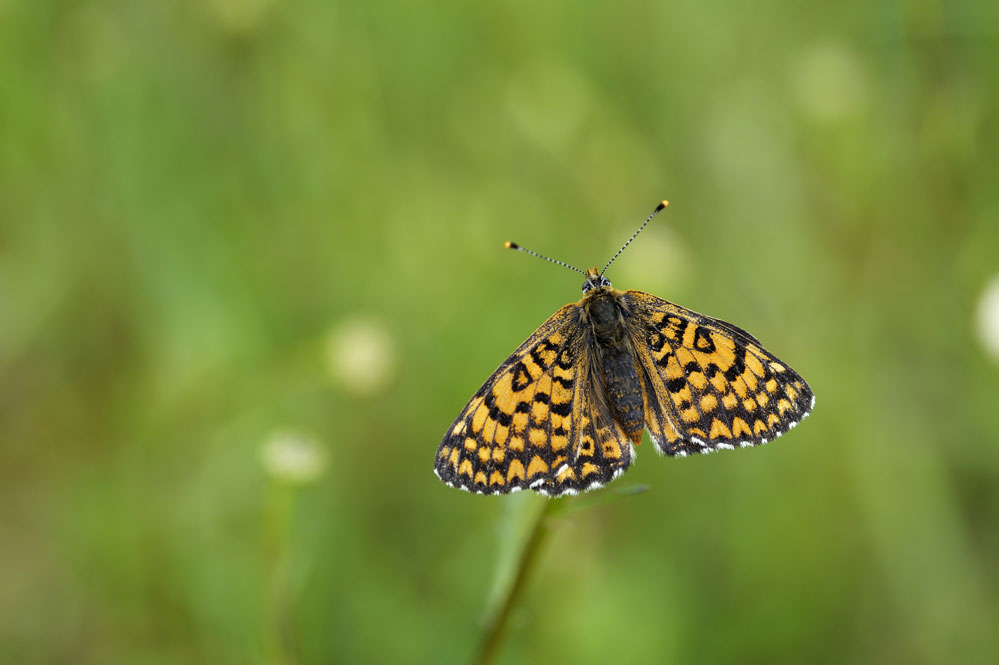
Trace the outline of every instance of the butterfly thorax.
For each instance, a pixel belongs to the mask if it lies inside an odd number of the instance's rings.
[[[621,292],[607,286],[592,290],[585,295],[582,304],[584,315],[597,342],[604,346],[612,346],[625,343],[627,334],[622,309],[618,302]]]
[[[595,387],[602,390],[605,400],[598,400],[598,405],[602,402],[614,413],[606,414],[618,422],[625,433],[633,443],[639,443],[644,426],[644,398],[626,320],[628,314],[622,292],[615,290],[608,284],[587,290],[581,304],[583,321],[587,328],[594,357],[593,369],[599,376],[594,378]]]

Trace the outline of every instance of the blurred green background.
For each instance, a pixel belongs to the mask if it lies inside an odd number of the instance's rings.
[[[673,202],[609,271],[616,287],[641,289],[746,327],[807,378],[818,396],[816,411],[794,434],[764,448],[683,460],[658,459],[647,439],[620,487],[647,483],[649,492],[570,512],[559,523],[512,622],[498,662],[996,663],[999,658],[999,122],[999,5],[993,2],[720,3],[342,2],[259,0],[0,2],[0,661],[7,663],[462,663],[474,655],[486,603],[539,497],[478,497],[446,488],[430,473],[435,447],[460,407],[496,365],[556,308],[579,297],[580,276],[501,247],[508,239],[580,266],[604,263],[662,197]]]

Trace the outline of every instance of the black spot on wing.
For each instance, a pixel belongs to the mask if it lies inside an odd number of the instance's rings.
[[[575,359],[574,354],[570,352],[566,345],[557,356],[556,365],[563,370],[569,370],[573,368],[575,363]]]
[[[506,414],[494,407],[489,412],[489,416],[497,422],[500,426],[509,427],[512,422],[512,416]]]
[[[514,367],[513,372],[513,377],[511,383],[512,391],[519,392],[532,384],[532,379],[523,362],[518,361]]]
[[[650,329],[647,338],[648,345],[651,350],[657,353],[662,350],[666,343],[666,338],[658,331],[654,329]]]
[[[547,369],[549,365],[543,360],[542,353],[549,348],[546,342],[542,342],[531,350],[529,354],[534,364],[543,370]]]
[[[668,390],[673,393],[680,393],[687,384],[686,378],[680,377],[678,378],[670,379],[665,382],[665,385]]]
[[[676,341],[678,342],[682,339],[689,322],[684,318],[674,315],[666,316],[665,322],[668,324],[667,329],[672,328],[676,337]]]
[[[553,381],[558,383],[559,385],[568,390],[572,389],[574,384],[574,380],[570,378],[565,378],[557,376],[553,377]]]
[[[715,345],[710,335],[710,331],[706,328],[702,326],[697,326],[694,337],[694,348],[705,353],[710,353],[715,351]]]
[[[731,367],[724,373],[727,380],[731,382],[741,375],[746,370],[745,357],[746,349],[738,343],[734,350],[734,361]]]
[[[572,402],[567,402],[563,404],[551,404],[550,408],[551,412],[562,417],[566,417],[572,413]]]

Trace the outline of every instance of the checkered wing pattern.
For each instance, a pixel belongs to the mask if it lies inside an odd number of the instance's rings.
[[[502,363],[465,406],[443,438],[435,457],[435,472],[447,485],[482,494],[504,494],[528,488],[552,496],[572,494],[601,486],[622,473],[631,461],[631,445],[610,411],[599,380],[595,379],[587,328],[580,323],[581,305],[572,303],[559,310]]]
[[[763,347],[756,338],[734,325],[699,314],[652,295],[637,291],[626,291],[622,301],[628,311],[627,325],[646,386],[646,424],[660,453],[675,456],[763,444],[785,433],[808,415],[814,403],[813,393],[802,377]]]

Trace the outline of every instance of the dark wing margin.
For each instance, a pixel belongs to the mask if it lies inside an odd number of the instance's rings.
[[[646,293],[628,290],[622,297],[628,313],[628,325],[646,395],[646,424],[660,453],[676,456],[764,444],[787,432],[809,414],[814,405],[814,395],[805,380],[788,365],[766,350],[757,339],[742,329],[723,321],[702,315]]]

